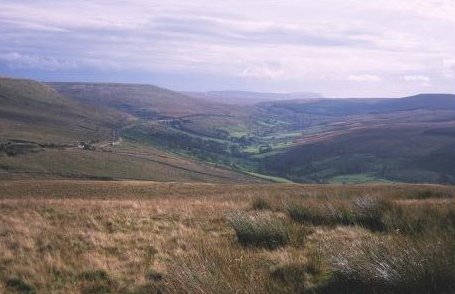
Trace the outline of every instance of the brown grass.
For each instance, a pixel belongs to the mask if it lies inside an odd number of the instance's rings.
[[[437,219],[437,215],[454,207],[453,188],[438,186],[394,185],[350,186],[329,186],[280,184],[268,185],[225,185],[134,182],[39,181],[0,182],[0,293],[13,293],[22,287],[33,289],[40,293],[159,293],[272,293],[322,289],[321,285],[328,282],[335,270],[330,255],[320,250],[330,244],[357,244],[366,238],[381,239],[384,233],[375,233],[357,226],[308,226],[292,222],[285,212],[285,205],[291,202],[315,208],[321,203],[348,206],[359,196],[366,195],[392,201],[404,211],[400,221],[415,223],[410,212],[434,208],[432,216],[427,222],[435,229],[444,218]],[[289,242],[276,250],[239,246],[228,217],[239,211],[246,215],[254,216],[259,213],[289,224]],[[251,211],[251,204],[258,198],[264,199],[271,207],[265,211]],[[448,196],[421,199],[412,195],[430,189]],[[411,238],[409,242],[424,235],[410,235],[393,231],[400,238]],[[422,212],[420,216],[429,215]]]

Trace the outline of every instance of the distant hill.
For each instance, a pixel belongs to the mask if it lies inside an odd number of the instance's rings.
[[[100,107],[107,107],[128,113],[139,118],[152,119],[160,119],[181,117],[191,115],[213,113],[225,115],[229,114],[230,110],[224,105],[214,102],[207,101],[151,85],[126,84],[80,83],[48,83],[56,90],[63,95],[84,103]]]
[[[295,101],[277,102],[261,105],[267,112],[284,117],[292,117],[293,112],[317,121],[302,129],[302,135],[295,141],[295,145],[265,157],[262,161],[263,169],[280,176],[303,182],[354,182],[367,180],[374,181],[423,182],[455,183],[455,95],[445,94],[424,94],[400,99],[336,99],[312,101]]]
[[[284,100],[307,99],[322,98],[322,95],[317,93],[307,92],[283,93],[262,93],[258,92],[238,91],[212,91],[210,92],[184,92],[186,95],[206,100],[207,101],[223,103],[227,104],[240,105],[252,105],[263,102],[272,101]]]
[[[289,178],[295,181],[306,182],[362,182],[364,178],[373,181],[386,181],[432,183],[450,183],[455,184],[455,125],[452,120],[444,129],[432,124],[425,127],[421,124],[395,127],[391,125],[354,130],[304,144],[303,143],[284,151],[270,156],[263,160],[264,169],[280,176]]]
[[[42,143],[57,143],[62,144],[75,143],[79,140],[99,140],[107,138],[111,129],[120,127],[124,122],[124,117],[118,112],[88,106],[63,96],[49,86],[30,80],[22,80],[6,78],[0,78],[0,122],[2,126],[0,130],[0,138],[3,140],[7,139],[30,140]]]
[[[370,98],[366,99],[343,99],[339,98],[335,99],[323,98],[325,99],[303,100],[275,101],[261,104],[260,106],[268,109],[272,112],[278,112],[284,110],[301,113],[307,113],[320,115],[337,116],[354,115],[369,114],[384,113],[400,111],[407,111],[419,109],[434,110],[442,110],[455,109],[455,95],[447,94],[423,94],[414,96],[402,98],[378,98],[374,99]]]
[[[346,99],[321,98],[315,94],[284,94],[241,92],[212,92],[196,97],[149,85],[73,83],[40,83],[33,81],[2,78],[0,84],[0,179],[47,178],[131,179],[163,181],[242,183],[269,181],[290,181],[310,183],[419,182],[455,184],[455,94],[423,94],[404,98]]]

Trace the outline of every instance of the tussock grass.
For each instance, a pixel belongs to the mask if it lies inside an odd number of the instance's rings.
[[[97,281],[105,281],[109,282],[110,280],[110,278],[107,272],[103,270],[90,270],[92,271],[88,271],[82,272],[79,276],[78,275],[79,279],[86,281],[92,281],[90,282]]]
[[[310,207],[295,203],[286,204],[286,210],[292,220],[299,222],[319,226],[323,225],[327,226],[342,225],[356,225],[364,227],[374,231],[382,231],[386,229],[382,218],[385,211],[389,210],[392,205],[388,200],[380,200],[375,198],[365,197],[354,198],[353,202],[334,205],[329,202],[322,203],[318,206],[314,206]]]
[[[426,190],[421,190],[417,191],[411,195],[410,195],[409,199],[415,199],[419,200],[428,199],[433,199],[450,198],[454,197],[454,193],[448,191],[440,190],[424,189]]]
[[[327,225],[333,223],[333,217],[326,212],[322,211],[319,209],[315,209],[310,207],[306,207],[300,204],[294,203],[287,205],[286,209],[290,217],[295,221],[308,224],[316,225]]]
[[[409,235],[419,236],[427,234],[433,234],[439,232],[455,235],[455,207],[452,205],[407,205],[405,206],[395,206],[384,214],[383,219],[384,223],[388,230],[398,232]]]
[[[163,278],[164,277],[162,273],[160,272],[158,272],[152,269],[153,270],[150,270],[146,273],[145,278],[149,281],[155,282],[157,281],[161,281]]]
[[[321,286],[321,293],[453,293],[455,289],[455,258],[454,254],[455,246],[454,239],[448,239],[442,236],[433,236],[420,239],[413,239],[397,235],[384,237],[374,236],[355,243],[335,244],[325,244],[325,249],[333,270],[333,277],[330,282]]]
[[[227,294],[242,293],[250,294],[263,293],[267,293],[267,267],[263,267],[264,261],[252,251],[244,250],[231,243],[226,243],[210,239],[198,242],[188,255],[181,256],[175,259],[170,266],[169,272],[173,274],[165,277],[165,288],[166,293],[223,293]]]
[[[268,293],[316,293],[317,287],[322,284],[327,282],[330,277],[330,268],[325,260],[321,250],[312,246],[306,246],[297,251],[290,251],[289,256],[274,266],[270,268],[267,284]]]
[[[266,199],[262,198],[255,198],[252,203],[251,206],[253,210],[266,210],[271,209],[271,204]]]
[[[271,275],[272,282],[269,283],[270,292],[277,293],[302,293],[306,290],[307,286],[307,282],[308,276],[307,271],[304,265],[300,264],[288,264],[277,268],[272,271],[270,277]]]
[[[390,210],[393,208],[393,204],[388,200],[369,197],[360,197],[353,200],[354,207],[353,212],[353,218],[352,223],[369,229],[373,231],[382,231],[387,230],[383,220],[383,216],[385,212]]]
[[[5,281],[6,288],[14,292],[24,294],[35,294],[36,292],[36,288],[32,285],[23,280],[23,279],[15,277],[16,278],[10,278]]]
[[[244,246],[255,247],[262,247],[270,249],[274,249],[288,244],[290,239],[290,229],[288,224],[282,220],[263,216],[257,216],[253,217],[242,213],[236,213],[230,216],[230,223],[235,231],[239,243]]]
[[[359,185],[353,186],[319,185],[216,185],[138,182],[20,181],[16,182],[0,182],[0,293],[17,293],[21,287],[30,287],[38,293],[290,293],[410,293],[451,293],[454,261],[450,254],[454,252],[455,201],[453,197],[427,197],[416,199],[416,192],[428,190],[449,195],[455,191],[453,187],[418,185]],[[252,210],[252,199],[264,199],[273,209]],[[225,216],[240,216],[228,220]]]

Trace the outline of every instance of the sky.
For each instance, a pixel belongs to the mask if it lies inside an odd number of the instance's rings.
[[[316,92],[328,97],[400,97],[420,93],[455,93],[455,0],[203,0],[70,0],[0,0],[0,75],[31,78],[43,81],[69,81],[147,83],[183,91],[238,90],[269,92]]]

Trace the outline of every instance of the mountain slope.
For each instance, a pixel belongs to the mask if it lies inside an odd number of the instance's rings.
[[[95,106],[64,96],[48,85],[32,81],[1,78],[0,86],[0,179],[47,178],[127,179],[163,181],[198,182],[261,182],[258,178],[239,173],[227,168],[206,163],[166,152],[133,140],[126,140],[121,137],[122,130],[134,124],[139,118],[127,112],[123,112],[121,108],[107,107],[101,103]],[[168,95],[172,96],[172,92],[163,90]],[[84,140],[84,145],[79,144]],[[178,103],[175,99],[172,103]],[[169,102],[162,104],[167,106]]]
[[[409,111],[418,109],[435,110],[440,110],[455,109],[455,95],[449,94],[422,94],[414,96],[402,98],[390,98],[348,99],[332,99],[326,98],[322,99],[300,100],[276,101],[260,104],[259,107],[273,113],[278,113],[284,111],[298,113],[303,113],[319,115],[332,116],[358,115],[367,114],[387,113],[401,111]]]
[[[455,95],[443,94],[425,94],[397,99],[310,99],[267,102],[254,105],[227,105],[187,96],[153,86],[120,84],[52,83],[45,85],[31,81],[2,79],[0,85],[0,178],[33,178],[38,177],[61,178],[132,179],[164,181],[243,182],[261,181],[256,176],[268,175],[271,180],[289,179],[298,182],[364,182],[373,181],[455,183]],[[82,149],[76,146],[82,140],[92,142]]]
[[[5,78],[0,78],[0,137],[4,139],[19,140],[30,140],[42,143],[54,143],[65,144],[76,143],[80,140],[101,140],[107,138],[111,129],[119,127],[123,122],[123,118],[119,113],[86,106],[61,95],[51,88],[43,84],[29,80],[20,80]]]
[[[430,110],[416,104],[409,104],[406,100],[406,107],[410,106],[417,109],[406,111],[394,111],[387,113],[342,117],[325,124],[316,132],[307,131],[303,130],[301,136],[293,147],[285,149],[265,157],[262,161],[262,172],[268,172],[302,182],[354,182],[363,180],[380,181],[455,183],[455,109],[435,110],[436,105],[429,105],[434,109]]]
[[[286,100],[305,99],[309,99],[322,98],[321,94],[309,92],[281,93],[266,93],[243,91],[211,91],[209,92],[184,92],[186,95],[206,100],[207,101],[215,102],[233,105],[253,105],[259,103],[270,101]]]
[[[181,117],[207,113],[223,115],[229,114],[230,108],[225,105],[194,98],[165,89],[150,85],[124,84],[101,84],[79,83],[48,83],[60,93],[75,100],[91,105],[116,109],[144,119],[161,119]]]

